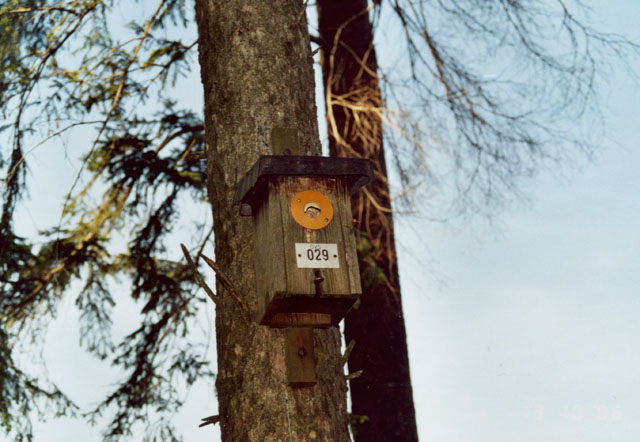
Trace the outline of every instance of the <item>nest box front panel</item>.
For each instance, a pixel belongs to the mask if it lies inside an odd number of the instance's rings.
[[[361,293],[355,239],[353,234],[349,192],[344,180],[326,177],[273,176],[268,178],[261,206],[254,214],[256,229],[255,241],[259,321],[267,325],[291,325],[286,322],[319,322],[315,325],[337,324]],[[304,314],[317,315],[312,317]]]

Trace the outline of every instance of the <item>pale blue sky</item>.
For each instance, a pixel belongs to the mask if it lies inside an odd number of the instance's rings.
[[[609,132],[593,162],[584,164],[580,170],[565,170],[560,178],[544,172],[526,186],[532,204],[513,208],[499,218],[499,228],[493,230],[474,224],[456,229],[405,217],[398,220],[401,276],[420,440],[443,442],[586,442],[595,441],[636,442],[640,439],[640,300],[638,293],[640,285],[640,178],[639,86],[622,76],[613,76],[606,101]],[[64,305],[47,341],[49,375],[83,405],[98,399],[119,375],[92,358],[77,352],[76,313],[71,298]],[[176,419],[187,441],[216,440],[214,428],[197,429],[199,418],[215,413],[215,396],[208,385],[200,385],[189,393],[189,406]],[[640,2],[626,1],[590,2],[608,30],[622,32],[639,40]],[[36,441],[100,441],[99,429],[65,419],[38,426]],[[52,169],[46,153],[37,155],[31,165],[35,175],[49,173],[47,181],[63,185],[68,176]],[[36,224],[40,217],[60,213],[56,201],[45,196],[44,201],[52,202],[41,213],[25,212],[25,222]],[[122,328],[136,319],[129,305],[118,308]],[[47,183],[31,192],[35,201],[46,192]],[[51,149],[48,154],[59,159],[60,149]],[[203,315],[214,316],[211,304]],[[633,71],[640,72],[637,59]]]
[[[628,442],[640,440],[640,205],[640,151],[639,96],[638,85],[618,74],[610,79],[611,95],[605,99],[609,132],[593,162],[577,170],[566,170],[561,178],[544,173],[528,186],[532,203],[500,217],[500,229],[491,234],[480,228],[456,231],[429,223],[417,229],[436,263],[437,276],[421,272],[418,265],[405,255],[401,259],[412,373],[421,440],[453,442],[562,441],[605,441]],[[590,2],[610,30],[638,37],[640,3],[620,2]],[[415,244],[417,239],[410,234],[403,244]],[[632,66],[639,73],[637,59]]]

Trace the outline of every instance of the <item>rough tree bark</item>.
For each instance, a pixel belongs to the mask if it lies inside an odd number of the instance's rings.
[[[374,163],[375,179],[353,202],[353,211],[360,237],[360,268],[363,292],[359,306],[351,311],[345,319],[345,336],[347,341],[353,339],[357,342],[349,360],[349,371],[365,370],[362,376],[350,382],[354,434],[356,441],[418,441],[409,366],[404,319],[402,311],[389,188],[383,147],[381,110],[382,103],[377,73],[377,63],[367,1],[318,0],[320,42],[323,50],[322,64],[329,133],[329,147],[331,156],[369,158]]]
[[[223,441],[349,441],[346,402],[346,384],[340,359],[341,338],[338,329],[315,330],[316,360],[318,382],[314,387],[292,388],[285,385],[284,346],[283,331],[257,325],[254,315],[255,301],[253,225],[250,217],[241,217],[231,203],[234,186],[261,154],[272,154],[270,135],[273,127],[296,127],[299,133],[300,147],[291,154],[320,154],[320,145],[318,135],[312,63],[306,18],[302,0],[197,0],[196,5],[202,79],[205,92],[205,123],[208,169],[208,191],[214,217],[216,261],[239,291],[239,299],[235,299],[219,281],[217,287],[221,297],[216,306],[216,330],[218,354],[217,388]]]

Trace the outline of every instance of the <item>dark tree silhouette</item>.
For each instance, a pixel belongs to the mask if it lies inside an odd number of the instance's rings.
[[[323,83],[325,87],[326,112],[329,131],[329,151],[331,156],[366,158],[372,160],[375,175],[373,182],[354,199],[353,210],[358,237],[360,270],[363,293],[360,302],[345,318],[345,339],[356,343],[349,360],[349,367],[352,372],[362,370],[362,375],[350,382],[352,409],[351,423],[355,441],[385,441],[394,440],[417,441],[417,432],[410,377],[405,325],[403,316],[392,217],[391,196],[383,143],[382,99],[378,75],[378,68],[369,13],[372,8],[364,1],[343,2],[334,0],[319,0],[317,4],[319,21],[319,40],[322,50]]]

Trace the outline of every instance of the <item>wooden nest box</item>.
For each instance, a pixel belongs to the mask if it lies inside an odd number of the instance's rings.
[[[255,224],[255,263],[258,304],[258,319],[260,324],[275,327],[326,327],[338,324],[360,295],[361,290],[350,200],[350,196],[374,177],[369,160],[360,159],[307,156],[262,156],[237,185],[233,203],[240,204],[240,215],[252,216]]]

